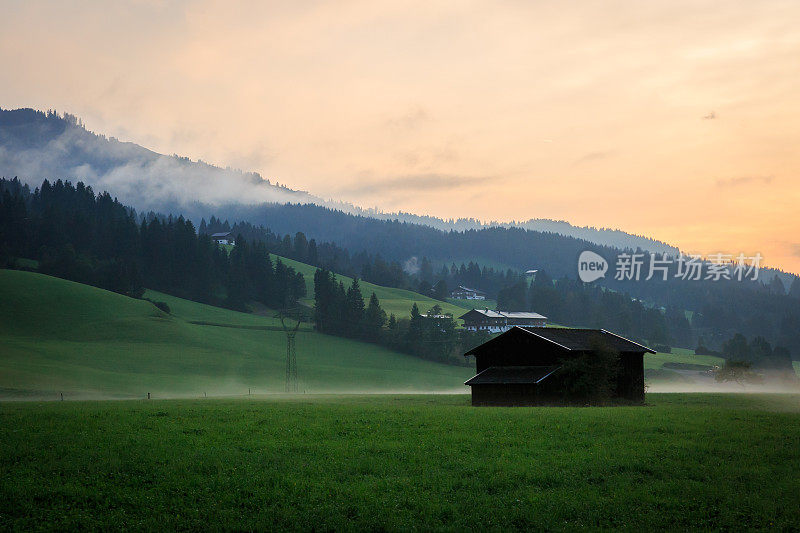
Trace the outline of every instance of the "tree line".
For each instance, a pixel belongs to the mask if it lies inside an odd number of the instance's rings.
[[[556,323],[571,326],[601,327],[666,349],[667,345],[695,348],[701,335],[708,346],[720,351],[724,342],[738,332],[750,337],[762,336],[774,344],[789,347],[790,351],[800,344],[800,278],[795,278],[787,292],[776,275],[767,285],[760,282],[717,281],[645,280],[638,282],[614,280],[612,275],[606,281],[588,284],[579,281],[575,275],[551,278],[547,269],[540,268],[530,287],[524,273],[511,269],[494,269],[473,261],[460,265],[437,262],[424,256],[409,269],[378,254],[354,253],[331,242],[318,243],[301,232],[280,236],[264,228],[245,223],[230,225],[213,217],[208,229],[239,232],[266,243],[271,252],[343,274],[386,286],[409,289],[445,301],[451,290],[461,285],[479,289],[487,293],[489,299],[496,298],[498,309],[515,311],[526,310],[543,313]],[[642,270],[648,272],[650,257],[645,256]]]
[[[548,273],[555,279],[577,280],[576,270],[579,254],[585,250],[592,250],[605,258],[610,266],[611,274],[593,283],[645,303],[677,318],[676,310],[689,311],[690,339],[681,340],[681,346],[694,347],[700,334],[716,350],[734,334],[740,332],[748,337],[763,336],[773,343],[785,346],[796,352],[800,337],[800,279],[794,275],[786,288],[775,270],[763,270],[759,281],[690,281],[670,275],[666,281],[659,278],[632,280],[617,280],[613,274],[619,249],[596,245],[583,240],[552,233],[494,227],[463,231],[443,231],[417,224],[355,216],[318,206],[300,205],[278,205],[235,210],[236,217],[269,226],[274,231],[290,232],[302,228],[306,237],[316,237],[317,250],[322,250],[321,240],[335,242],[341,250],[349,250],[348,258],[362,252],[376,256],[389,265],[394,264],[395,281],[380,280],[381,285],[401,286],[399,272],[410,257],[428,258],[433,267],[433,279],[427,281],[433,290],[441,280],[450,291],[458,285],[467,285],[483,290],[493,296],[495,291],[515,292],[513,279],[492,287],[487,279],[443,278],[440,273],[442,263],[450,266],[453,258],[486,257],[519,273],[534,268]],[[360,268],[347,268],[347,259],[339,263],[320,255],[320,266],[372,281]],[[641,272],[648,273],[650,256],[645,252]],[[425,275],[417,273],[417,285]],[[433,292],[441,298],[446,291]],[[685,334],[669,333],[676,338]]]
[[[245,222],[232,225],[214,217],[202,221],[198,232],[189,220],[150,213],[140,216],[105,193],[96,196],[88,186],[58,181],[32,191],[17,180],[0,180],[2,207],[0,214],[0,261],[9,265],[9,257],[25,257],[39,260],[41,271],[137,297],[145,286],[198,301],[243,309],[248,298],[276,308],[303,295],[304,286],[295,272],[279,262],[271,263],[269,253],[295,259],[315,266],[386,286],[410,289],[443,300],[460,284],[484,290],[504,310],[531,310],[547,315],[551,320],[564,325],[602,327],[637,340],[695,348],[701,335],[707,348],[720,351],[724,342],[739,332],[749,338],[761,336],[774,345],[787,347],[795,356],[800,342],[800,281],[795,277],[787,291],[777,276],[766,285],[761,282],[654,280],[637,283],[609,279],[601,283],[583,284],[574,275],[551,279],[547,269],[540,269],[530,289],[523,274],[512,269],[497,270],[471,262],[458,266],[423,257],[409,265],[363,249],[354,253],[334,242],[319,242],[303,233],[279,235],[268,229]],[[207,234],[228,230],[239,237],[235,253],[228,254],[212,242]],[[648,256],[642,269],[647,271]]]
[[[314,238],[308,239],[304,232],[280,235],[262,226],[255,226],[247,222],[230,223],[211,216],[208,222],[202,218],[199,227],[200,234],[228,233],[244,236],[246,240],[263,242],[271,253],[292,259],[350,277],[358,277],[368,282],[383,286],[411,290],[443,301],[447,299],[451,290],[461,285],[477,288],[487,293],[489,298],[495,298],[499,291],[521,279],[522,275],[511,269],[504,270],[481,266],[477,262],[455,263],[434,262],[427,257],[412,257],[402,265],[398,260],[389,261],[379,254],[360,251],[353,253],[332,242],[317,242]]]
[[[453,316],[443,314],[440,306],[435,305],[423,315],[415,302],[412,306],[409,318],[385,314],[374,291],[365,305],[358,278],[354,278],[348,287],[332,272],[324,269],[317,269],[314,278],[314,293],[315,299],[314,320],[316,329],[322,333],[353,338],[375,343],[397,351],[428,359],[451,364],[467,364],[463,356],[464,352],[488,339],[487,333],[475,333],[458,328]]]
[[[0,184],[0,267],[14,267],[20,258],[37,260],[39,272],[95,286],[137,298],[142,297],[145,287],[200,302],[242,310],[248,301],[257,301],[273,308],[281,308],[292,304],[305,295],[305,285],[302,275],[278,261],[273,264],[262,242],[247,243],[243,238],[229,253],[203,234],[198,235],[192,222],[181,217],[166,217],[151,213],[141,216],[106,193],[98,194],[80,182],[75,185],[68,181],[44,182],[41,187],[32,191],[17,180],[1,179]]]

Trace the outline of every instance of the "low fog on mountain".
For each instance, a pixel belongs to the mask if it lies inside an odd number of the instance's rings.
[[[398,220],[430,226],[438,229],[459,231],[489,227],[516,227],[577,237],[596,244],[674,254],[678,251],[676,247],[648,238],[632,235],[619,230],[576,227],[564,221],[537,219],[519,222],[495,222],[472,219],[444,220],[436,217],[407,213],[389,213],[376,209],[364,209],[342,201],[326,200],[305,191],[298,191],[271,181],[254,172],[219,167],[177,155],[170,156],[159,154],[133,143],[103,136],[86,130],[79,118],[69,114],[45,113],[29,109],[0,110],[0,176],[16,177],[34,187],[43,179],[67,179],[84,182],[98,191],[108,191],[140,210],[180,213],[198,220],[212,215],[259,221],[259,212],[270,207],[258,205],[272,203],[315,204],[353,214],[386,220]]]

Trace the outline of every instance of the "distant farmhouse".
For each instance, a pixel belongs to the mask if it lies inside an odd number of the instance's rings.
[[[235,239],[231,233],[227,232],[228,233],[215,233],[211,235],[212,240],[219,244],[231,245],[235,245]]]
[[[491,333],[505,332],[515,326],[534,326],[538,327],[545,326],[547,317],[534,312],[513,312],[489,310],[488,309],[480,310],[473,309],[458,318],[464,321],[464,328],[470,331],[485,331]]]
[[[457,289],[451,292],[451,298],[456,299],[479,300],[486,300],[486,293],[477,289],[475,289],[463,286],[459,286]]]
[[[644,374],[643,359],[644,353],[657,353],[651,349],[604,330],[559,328],[523,327],[514,327],[508,331],[467,352],[465,356],[473,355],[476,359],[476,375],[465,383],[472,388],[472,405],[544,405],[580,403],[582,398],[570,398],[566,391],[567,371],[562,371],[565,363],[583,356],[599,356],[599,349],[609,350],[613,357],[618,357],[619,369],[612,397],[638,403],[644,402]],[[587,374],[588,379],[593,379],[593,374]]]

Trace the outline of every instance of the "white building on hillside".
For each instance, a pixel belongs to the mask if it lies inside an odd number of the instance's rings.
[[[490,333],[497,333],[504,332],[515,326],[545,326],[547,317],[534,312],[512,312],[491,310],[487,309],[479,310],[473,309],[458,318],[463,319],[465,329],[472,331],[486,331]]]
[[[478,300],[486,300],[486,293],[477,289],[475,289],[463,286],[459,286],[456,290],[452,291],[451,298],[457,299]]]
[[[225,233],[216,233],[211,235],[212,240],[219,244],[231,245],[235,245],[235,239],[229,231]]]

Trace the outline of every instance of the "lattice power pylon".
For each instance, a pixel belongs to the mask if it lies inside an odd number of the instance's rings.
[[[283,313],[279,315],[284,330],[287,336],[286,367],[286,373],[285,392],[298,392],[298,379],[295,340],[300,323],[299,317],[294,327],[287,327]]]

